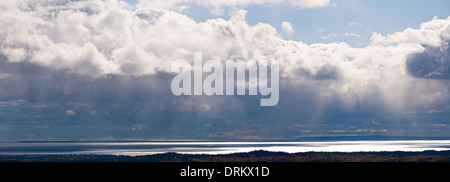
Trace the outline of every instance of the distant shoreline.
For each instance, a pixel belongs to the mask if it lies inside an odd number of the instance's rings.
[[[450,140],[450,137],[438,136],[398,136],[376,135],[367,135],[363,136],[308,136],[289,139],[246,139],[248,140],[240,139],[219,139],[203,138],[181,139],[174,138],[172,139],[168,139],[128,140],[127,139],[121,140],[10,140],[0,141],[1,142],[12,142],[35,143],[72,143],[77,142],[81,143],[102,142],[166,142],[312,142],[349,141],[399,141],[422,140]]]
[[[259,150],[257,151],[226,154],[183,154],[171,152],[167,153],[137,156],[113,155],[81,154],[34,154],[12,155],[0,155],[0,162],[450,162],[450,150],[442,151],[433,151],[411,152],[398,151],[394,152],[302,152],[296,153],[274,152]]]

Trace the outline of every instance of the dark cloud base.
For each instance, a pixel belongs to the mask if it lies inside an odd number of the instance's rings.
[[[414,77],[418,78],[437,79],[450,79],[450,50],[448,47],[448,41],[441,47],[437,47],[425,46],[425,51],[418,53],[413,54],[408,57],[407,62],[407,72]]]
[[[161,72],[153,75],[138,76],[112,75],[96,78],[78,75],[66,70],[55,70],[24,62],[14,63],[8,62],[4,56],[0,56],[0,73],[7,76],[0,80],[0,116],[0,138],[17,140],[54,139],[58,140],[103,139],[207,138],[216,139],[289,139],[305,136],[383,135],[446,135],[448,112],[444,111],[428,113],[399,114],[385,109],[380,95],[370,95],[350,106],[346,106],[338,96],[330,96],[325,99],[320,94],[320,87],[304,85],[298,86],[291,84],[289,80],[282,79],[280,83],[280,101],[276,107],[259,107],[260,96],[174,96],[170,90],[170,82],[175,75]]]

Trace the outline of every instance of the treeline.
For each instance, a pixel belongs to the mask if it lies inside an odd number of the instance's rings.
[[[41,155],[0,155],[0,162],[450,162],[450,151],[434,151],[412,152],[331,152],[309,152],[295,153],[291,154],[282,152],[256,151],[245,153],[240,153],[213,155],[201,154],[189,154],[167,153],[150,155],[136,156],[99,155],[69,154]]]

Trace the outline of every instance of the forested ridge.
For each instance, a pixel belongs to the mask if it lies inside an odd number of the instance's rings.
[[[200,154],[181,154],[172,152],[159,154],[136,156],[113,155],[67,154],[55,154],[49,155],[45,154],[27,155],[0,155],[0,162],[450,162],[450,151],[434,151],[412,152],[347,152],[310,152],[292,153],[261,151],[253,151],[251,152],[243,153],[221,154],[216,155]]]

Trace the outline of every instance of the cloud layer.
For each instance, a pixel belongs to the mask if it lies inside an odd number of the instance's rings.
[[[222,14],[225,8],[230,8],[235,9],[244,8],[251,5],[262,5],[279,4],[283,4],[295,7],[310,9],[322,7],[327,6],[331,4],[330,0],[216,0],[212,1],[208,0],[139,0],[137,6],[138,7],[153,7],[167,9],[171,9],[181,11],[187,8],[193,4],[195,5],[208,7],[212,13],[218,14]]]
[[[419,29],[408,29],[388,35],[373,33],[370,45],[362,48],[354,48],[345,43],[311,44],[283,39],[280,33],[272,25],[261,23],[250,26],[246,21],[246,10],[239,10],[228,20],[219,18],[198,22],[182,14],[167,9],[145,6],[145,0],[134,7],[120,1],[48,1],[42,2],[30,1],[1,1],[0,6],[3,17],[0,21],[0,99],[4,107],[23,107],[20,112],[31,108],[50,109],[45,111],[52,117],[57,113],[60,120],[81,121],[96,120],[92,123],[71,123],[59,129],[88,127],[82,131],[96,131],[95,126],[109,126],[110,130],[104,129],[94,137],[107,137],[109,132],[125,137],[194,137],[289,138],[305,135],[331,134],[343,131],[352,134],[371,131],[394,134],[400,129],[419,125],[424,128],[445,125],[444,116],[450,110],[449,85],[450,70],[449,65],[450,18],[442,19],[435,18],[422,24]],[[259,98],[235,96],[211,97],[204,96],[180,97],[173,96],[170,91],[170,84],[174,74],[169,71],[174,60],[183,59],[193,63],[193,52],[202,52],[205,60],[280,60],[280,103],[274,108],[259,108]],[[187,2],[213,7],[236,6],[246,6],[250,4],[285,3],[304,8],[313,8],[329,5],[330,1],[262,1],[153,1],[153,3],[168,3],[169,9]],[[54,126],[46,120],[34,118],[29,124],[46,131],[44,125]],[[21,119],[4,120],[0,128],[18,128],[12,121]],[[139,128],[147,131],[135,135],[122,128]],[[288,34],[294,30],[285,22],[283,30]],[[428,121],[427,116],[440,114],[437,120]],[[64,136],[63,132],[48,137]],[[5,109],[1,113],[6,114],[11,110]],[[0,137],[11,137],[12,133]],[[426,116],[417,117],[421,112]]]

